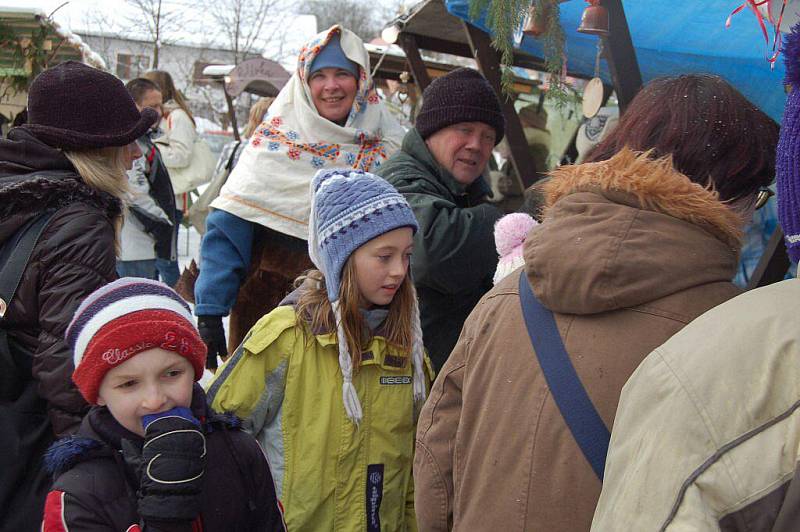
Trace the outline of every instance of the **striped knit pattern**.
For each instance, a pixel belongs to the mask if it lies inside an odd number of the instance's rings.
[[[65,333],[67,342],[73,350],[75,367],[79,364],[88,343],[101,326],[119,316],[145,309],[155,309],[170,310],[183,317],[193,325],[193,320],[190,307],[178,294],[163,283],[148,279],[128,277],[119,279],[96,290],[83,301],[76,311]],[[87,328],[91,320],[92,326]]]
[[[398,228],[409,227],[416,233],[418,225],[413,212],[404,197],[395,190],[393,186],[381,178],[361,170],[320,170],[311,182],[311,208],[308,243],[310,258],[325,277],[328,296],[332,306],[337,326],[337,341],[339,353],[339,364],[343,378],[342,394],[345,409],[349,419],[358,425],[363,417],[363,411],[355,388],[352,382],[353,373],[352,358],[346,343],[342,323],[339,296],[342,270],[348,258],[361,246],[374,238]],[[426,395],[425,379],[423,370],[424,356],[418,304],[414,304],[412,321],[414,337],[412,344],[413,395],[416,405],[421,407]]]
[[[75,369],[72,378],[81,393],[90,404],[95,404],[101,383],[106,373],[115,366],[123,363],[141,352],[157,348],[173,352],[187,359],[192,365],[197,380],[203,375],[207,349],[196,328],[188,304],[176,293],[164,284],[151,280],[136,278],[122,278],[98,289],[87,297],[78,308],[64,335],[73,352]]]

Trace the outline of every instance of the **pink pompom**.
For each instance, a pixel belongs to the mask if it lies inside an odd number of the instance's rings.
[[[530,230],[539,223],[529,215],[524,213],[511,213],[501,218],[495,225],[494,230],[494,234],[497,251],[501,258],[507,256],[524,243],[526,236]]]

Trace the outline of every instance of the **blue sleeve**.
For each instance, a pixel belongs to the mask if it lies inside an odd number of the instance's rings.
[[[250,265],[254,230],[253,223],[221,210],[212,210],[206,219],[207,231],[202,240],[200,252],[200,272],[195,287],[195,314],[199,316],[224,316],[229,313],[236,299],[239,288],[243,281]]]

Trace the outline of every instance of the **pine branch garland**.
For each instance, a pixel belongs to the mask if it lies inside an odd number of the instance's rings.
[[[531,5],[539,12],[545,14],[546,18],[545,32],[540,36],[544,52],[545,68],[548,73],[549,89],[546,96],[554,99],[557,106],[561,107],[574,99],[574,95],[570,95],[566,88],[563,76],[565,61],[565,36],[560,21],[560,13],[559,0],[531,0],[505,0],[470,0],[469,17],[474,20],[479,19],[482,14],[486,12],[486,24],[493,36],[492,45],[500,54],[500,60],[502,68],[502,87],[504,92],[511,93],[514,75],[512,70],[514,49],[513,40],[514,33],[520,28]]]

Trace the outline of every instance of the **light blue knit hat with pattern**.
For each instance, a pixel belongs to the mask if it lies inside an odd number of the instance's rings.
[[[381,235],[398,228],[409,227],[416,233],[418,224],[412,210],[405,199],[391,184],[379,177],[359,170],[345,169],[328,169],[318,171],[311,183],[311,207],[308,244],[310,258],[324,276],[328,295],[336,320],[340,367],[343,375],[343,400],[347,415],[356,424],[360,423],[363,413],[355,388],[352,383],[352,362],[343,331],[339,298],[342,271],[347,260],[360,246]],[[423,348],[418,306],[415,293],[412,321],[413,333],[412,354],[414,400],[420,404],[425,398],[426,392],[423,368]]]
[[[385,233],[401,227],[411,227],[415,233],[418,228],[417,221],[407,201],[394,187],[382,178],[360,170],[333,169],[318,171],[312,181],[312,203],[309,230],[309,253],[312,260],[325,277],[329,300],[334,303],[339,297],[342,270],[349,256],[363,244]]]

